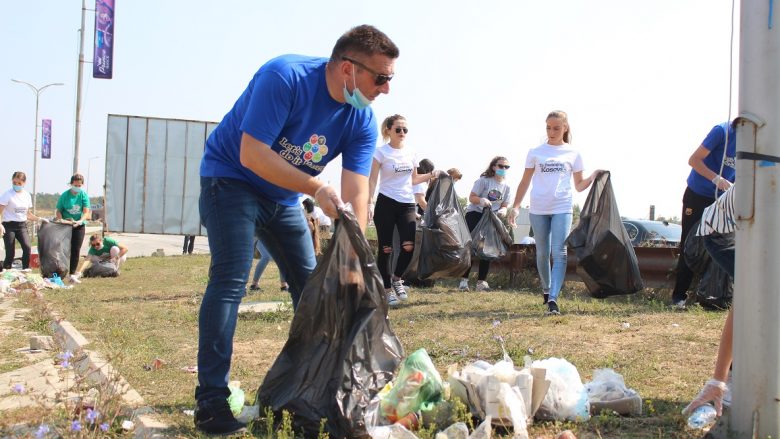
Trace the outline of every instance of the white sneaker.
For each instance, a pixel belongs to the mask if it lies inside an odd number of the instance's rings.
[[[396,307],[400,305],[401,303],[395,293],[392,289],[390,289],[386,291],[387,299],[387,304],[391,307]]]
[[[466,278],[462,278],[460,281],[459,288],[458,286],[459,291],[469,291],[468,279]]]
[[[79,278],[80,276],[80,274],[71,274],[69,277],[69,282],[72,284],[81,284],[81,282]]]
[[[399,279],[391,282],[391,286],[392,284],[392,289],[395,294],[399,300],[404,301],[408,300],[407,292],[403,284],[403,280]]]
[[[491,291],[490,287],[486,281],[482,280],[483,281],[477,281],[476,287],[476,291],[481,292]]]

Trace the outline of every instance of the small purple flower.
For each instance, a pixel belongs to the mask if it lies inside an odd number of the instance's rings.
[[[80,431],[82,430],[82,426],[80,422],[81,421],[75,420],[71,423],[71,428],[70,426],[71,431]]]
[[[41,439],[45,437],[50,431],[50,430],[47,424],[41,424],[36,431],[34,435],[36,439]]]
[[[25,388],[23,384],[17,383],[19,384],[15,384],[12,388],[12,391],[19,394],[23,394],[25,392]]]
[[[90,424],[94,424],[94,422],[98,419],[99,419],[100,415],[99,411],[88,408],[87,410],[86,419]]]
[[[69,360],[74,357],[70,350],[65,352],[60,354],[59,357],[62,360],[61,365],[63,368],[67,368],[71,365],[70,364]]]
[[[502,323],[498,320],[494,320],[492,324],[493,328],[494,328],[500,325]]]
[[[99,425],[99,427],[101,430],[101,431],[106,432],[109,430],[109,424],[106,422],[103,423]]]

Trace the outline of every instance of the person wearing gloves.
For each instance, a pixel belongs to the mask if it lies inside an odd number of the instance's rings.
[[[96,233],[90,236],[88,253],[77,269],[75,273],[71,274],[71,282],[77,284],[81,283],[80,279],[84,271],[94,264],[98,264],[103,261],[109,261],[116,266],[118,271],[122,263],[126,262],[127,256],[128,248],[112,237],[101,237],[101,234]]]
[[[414,149],[405,145],[405,140],[409,131],[406,120],[403,116],[396,114],[386,118],[382,124],[382,136],[386,143],[375,150],[369,181],[369,217],[373,217],[376,228],[378,245],[377,265],[382,276],[388,305],[397,306],[409,298],[401,276],[410,263],[414,249],[416,222],[416,204],[413,186],[430,180],[438,175],[440,171],[434,170],[424,174],[418,173],[417,169],[419,165]],[[391,271],[393,251],[393,234],[396,227],[398,231],[401,249],[392,276]],[[379,180],[378,195],[374,205],[373,196]]]
[[[703,211],[697,234],[704,237],[703,241],[704,246],[714,262],[729,274],[733,282],[735,271],[735,243],[734,238],[736,227],[734,186],[732,185],[712,204]],[[728,377],[733,357],[733,306],[729,311],[723,328],[713,375],[711,379],[707,381],[697,396],[683,411],[683,415],[689,415],[700,406],[709,403],[713,403],[718,416],[721,416],[723,404],[731,401],[724,401],[729,389],[727,383]]]
[[[505,182],[505,177],[510,166],[508,160],[501,156],[496,156],[490,162],[487,168],[475,182],[469,196],[469,203],[466,209],[465,219],[470,231],[474,229],[481,219],[484,208],[489,207],[500,217],[506,216],[508,206],[511,200],[511,189]],[[486,280],[490,266],[490,260],[480,260],[476,287],[476,291],[489,291],[490,288]],[[468,279],[471,268],[470,266],[462,276],[459,286],[460,291],[469,291]]]
[[[546,315],[559,315],[560,311],[557,302],[564,280],[567,261],[567,248],[565,242],[571,229],[573,208],[573,188],[580,192],[587,189],[602,171],[597,169],[587,178],[583,178],[583,163],[580,153],[570,146],[571,132],[567,114],[562,111],[553,111],[548,114],[546,121],[547,142],[530,150],[527,155],[524,172],[516,192],[513,205],[508,218],[510,225],[514,225],[522,201],[531,184],[530,205],[530,220],[535,239],[537,267],[541,281],[544,303],[547,307]],[[553,263],[551,268],[550,262],[551,254]]]
[[[36,216],[30,211],[32,207],[32,197],[24,188],[26,181],[26,173],[19,171],[12,174],[12,188],[0,196],[0,216],[2,220],[0,227],[0,234],[2,234],[5,248],[5,257],[0,271],[11,268],[15,257],[15,244],[17,240],[22,248],[22,269],[29,270],[31,248],[30,241],[27,231],[27,221],[36,221],[49,222],[44,218]]]
[[[82,175],[77,173],[72,176],[70,180],[70,188],[61,195],[56,205],[55,216],[60,222],[73,224],[73,231],[71,241],[70,265],[69,270],[70,274],[69,279],[71,283],[80,283],[77,275],[73,276],[78,270],[81,247],[85,238],[86,224],[90,214],[90,203],[88,195],[83,189],[84,179]]]
[[[301,192],[312,196],[327,215],[335,219],[346,201],[350,203],[361,229],[365,230],[367,221],[368,179],[377,136],[377,123],[370,105],[379,95],[389,93],[399,49],[384,33],[369,24],[351,28],[338,39],[329,58],[298,55],[283,55],[272,59],[260,67],[238,99],[207,139],[200,168],[201,188],[199,203],[200,219],[207,230],[211,258],[208,283],[199,311],[197,405],[194,418],[195,427],[203,433],[228,435],[244,431],[245,425],[234,418],[227,401],[230,365],[239,304],[246,293],[246,285],[252,265],[254,236],[260,238],[285,274],[294,311],[298,305],[306,281],[316,264],[310,231],[299,203]],[[341,193],[316,177],[340,154],[341,158]]]

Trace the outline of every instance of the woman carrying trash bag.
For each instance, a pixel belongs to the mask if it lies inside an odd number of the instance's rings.
[[[587,178],[583,178],[583,163],[580,153],[570,146],[571,133],[567,115],[564,111],[553,111],[548,114],[546,121],[547,142],[530,150],[527,155],[524,173],[517,189],[513,205],[507,218],[512,226],[518,214],[518,209],[532,182],[530,201],[530,220],[536,243],[536,261],[543,291],[544,303],[547,307],[546,315],[560,315],[557,299],[564,282],[567,260],[567,250],[565,242],[572,225],[573,202],[572,179],[576,190],[581,192],[587,189],[602,170],[596,170]],[[553,261],[551,269],[550,262],[551,253]]]
[[[27,231],[27,220],[49,222],[45,219],[34,215],[29,211],[33,207],[31,196],[24,188],[26,181],[26,173],[18,171],[12,174],[12,188],[0,196],[0,217],[2,217],[2,224],[0,224],[0,233],[3,237],[5,249],[5,257],[1,269],[11,269],[15,254],[15,242],[18,241],[22,250],[22,269],[29,270],[31,249],[29,237]]]
[[[85,236],[86,224],[90,214],[90,203],[88,195],[82,188],[84,181],[84,177],[80,174],[74,174],[70,180],[70,189],[62,193],[56,205],[55,217],[60,221],[72,224],[73,230],[71,241],[71,247],[69,271],[70,275],[69,279],[72,284],[80,284],[80,274],[77,270],[79,264],[80,252]]]
[[[417,174],[418,161],[415,150],[405,145],[405,140],[408,130],[406,119],[400,115],[396,114],[385,119],[382,124],[382,136],[386,143],[376,149],[369,179],[369,220],[373,219],[377,231],[378,245],[377,265],[382,276],[389,306],[397,306],[408,298],[401,276],[409,265],[414,249],[416,222],[416,205],[413,186],[430,180],[440,172],[436,170],[423,174]],[[397,227],[401,245],[394,273],[390,274],[391,258],[393,254],[393,230]],[[379,179],[379,193],[374,203],[374,192],[377,185]]]
[[[506,216],[508,206],[511,200],[511,189],[505,182],[506,173],[510,167],[508,160],[502,156],[496,156],[490,162],[487,168],[475,182],[469,196],[469,203],[466,209],[465,218],[469,230],[473,231],[482,217],[484,208],[489,207],[500,217]],[[490,265],[490,260],[480,259],[478,275],[476,286],[476,291],[489,291],[490,287],[486,280]],[[459,286],[459,291],[469,291],[468,278],[472,267],[468,268],[461,278]]]

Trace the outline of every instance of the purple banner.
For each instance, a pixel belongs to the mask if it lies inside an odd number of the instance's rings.
[[[95,7],[95,25],[94,44],[93,67],[93,77],[103,79],[112,79],[114,36],[114,10],[115,0],[96,0]]]
[[[42,136],[41,159],[51,159],[51,119],[42,119]]]

